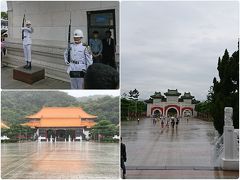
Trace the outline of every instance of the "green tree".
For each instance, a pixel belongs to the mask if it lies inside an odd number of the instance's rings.
[[[31,128],[26,126],[23,126],[15,124],[16,125],[11,125],[9,129],[1,129],[1,135],[5,135],[9,138],[14,141],[21,140],[33,139],[34,131],[35,130]]]
[[[137,117],[141,117],[145,116],[147,107],[145,102],[143,101],[138,100],[139,95],[140,95],[138,90],[134,89],[133,91],[131,90],[128,95],[125,93],[122,94],[121,101],[121,120],[124,121],[133,119]]]
[[[7,12],[1,12],[1,18],[7,20],[8,19],[8,15]]]
[[[93,139],[98,140],[100,138],[104,140],[104,139],[108,138],[113,139],[111,138],[115,135],[118,135],[119,133],[118,127],[114,124],[112,123],[108,120],[103,120],[99,121],[96,125],[92,127],[91,132],[91,136],[92,134]]]
[[[239,85],[239,49],[235,52],[233,53],[231,57],[230,57],[228,52],[227,49],[226,49],[222,58],[219,57],[218,61],[218,65],[217,67],[219,75],[219,79],[218,81],[216,77],[213,78],[213,86],[211,86],[209,92],[208,97],[210,109],[210,112],[214,120],[214,125],[217,131],[221,134],[223,133],[224,119],[224,107],[233,107],[233,123],[234,127],[238,129],[239,127],[239,89],[238,91]]]
[[[195,111],[197,111],[197,114],[198,118],[206,120],[211,121],[213,120],[211,116],[210,111],[211,102],[208,100],[205,101],[197,103],[195,107]]]
[[[140,95],[138,90],[136,89],[132,90],[130,90],[129,93],[129,98],[132,99],[138,99],[139,95]]]

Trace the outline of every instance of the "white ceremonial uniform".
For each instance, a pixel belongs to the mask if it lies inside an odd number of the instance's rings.
[[[32,27],[28,28],[29,27],[24,27],[22,28],[24,35],[23,43],[24,57],[26,62],[29,61],[27,62],[31,62],[31,43],[32,45],[31,34],[33,33],[33,29]]]
[[[65,50],[64,55],[64,59],[66,64],[69,65],[67,72],[69,75],[70,71],[86,71],[89,66],[93,63],[92,56],[92,55],[89,49],[81,43],[79,44],[74,43],[70,45],[71,50],[70,51],[70,64],[68,61],[68,48]],[[84,87],[84,78],[70,78],[71,82],[71,88],[74,89],[83,89]]]

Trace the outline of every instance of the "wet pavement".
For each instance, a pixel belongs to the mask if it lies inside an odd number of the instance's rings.
[[[215,133],[213,123],[204,121],[194,118],[190,118],[188,122],[183,118],[177,128],[167,127],[162,128],[159,122],[154,126],[150,118],[140,119],[140,124],[138,125],[136,121],[121,122],[121,130],[123,141],[126,145],[127,155],[127,160],[126,164],[127,170],[127,178],[134,178],[132,179],[143,178],[147,179],[154,178],[238,178],[238,171],[223,171],[214,167],[213,154],[213,148]]]
[[[186,119],[182,119],[179,124],[177,128],[172,129],[172,127],[166,128],[167,127],[161,128],[159,122],[154,126],[150,118],[145,118],[147,119],[140,120],[140,124],[138,126],[136,121],[132,122],[121,122],[121,130],[123,141],[126,145],[127,149],[128,160],[126,165],[130,167],[140,166],[155,167],[174,167],[178,166],[187,167],[213,167],[213,145],[212,143],[214,139],[214,128],[211,122],[207,122],[197,119],[191,118],[187,124]]]
[[[126,178],[133,179],[216,179],[220,178],[229,179],[238,179],[239,175],[239,173],[238,171],[234,171],[210,170],[131,170],[129,171],[128,169]]]
[[[37,143],[39,142],[28,142],[26,143],[19,143],[1,144],[1,178],[6,179],[36,179],[48,178],[55,179],[77,179],[84,178],[82,179],[109,178],[114,179],[119,178],[119,147],[118,143],[106,143],[84,142],[59,142],[55,143],[45,142]]]

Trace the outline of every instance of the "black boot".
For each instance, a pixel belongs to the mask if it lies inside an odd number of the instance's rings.
[[[26,69],[28,66],[28,60],[27,63],[24,67]]]
[[[26,69],[32,70],[31,69],[31,62],[28,62],[28,65]]]

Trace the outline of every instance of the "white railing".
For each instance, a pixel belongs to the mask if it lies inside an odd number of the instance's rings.
[[[44,137],[39,136],[38,139],[39,143],[40,142],[43,140],[48,140],[46,139],[48,138]]]
[[[214,159],[214,163],[217,167],[218,166],[220,165],[219,161],[222,156],[224,146],[223,145],[223,135],[219,137],[216,142],[214,148],[214,157],[213,161]]]
[[[239,129],[234,129],[234,143],[236,151],[237,151],[235,156],[239,159],[239,155],[238,157],[239,151]]]
[[[75,140],[83,141],[81,140],[83,139],[82,136],[77,136],[79,137],[75,137]]]
[[[11,138],[8,138],[8,137],[4,135],[5,136],[1,136],[1,140],[9,140]]]

